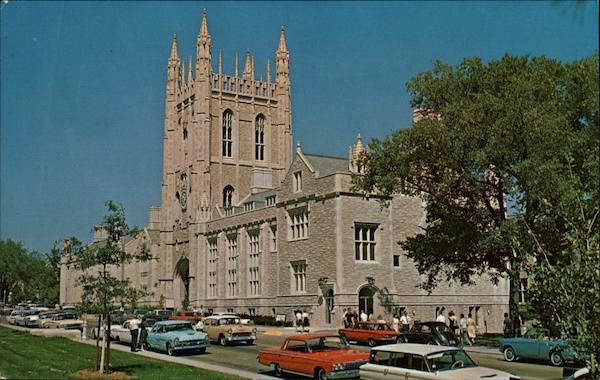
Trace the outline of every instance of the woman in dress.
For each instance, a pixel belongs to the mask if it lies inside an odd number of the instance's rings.
[[[472,314],[470,313],[468,314],[467,325],[467,333],[470,346],[471,345],[475,343],[476,333],[476,327],[475,322],[472,318]]]

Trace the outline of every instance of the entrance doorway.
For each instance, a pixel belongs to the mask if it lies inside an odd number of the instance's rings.
[[[326,293],[325,299],[326,305],[326,324],[331,324],[332,322],[332,311],[334,307],[334,293],[333,289],[329,289]]]
[[[359,292],[359,303],[358,301],[359,308],[359,312],[364,311],[368,315],[374,314],[373,302],[373,298],[376,290],[370,286],[364,286]]]

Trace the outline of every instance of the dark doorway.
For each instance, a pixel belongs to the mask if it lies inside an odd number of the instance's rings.
[[[334,307],[334,293],[333,289],[329,289],[326,293],[325,299],[326,303],[326,324],[331,324],[332,322],[332,311]]]
[[[373,297],[375,293],[375,289],[369,286],[364,286],[359,292],[359,312],[364,310],[366,314],[369,315],[373,314]]]

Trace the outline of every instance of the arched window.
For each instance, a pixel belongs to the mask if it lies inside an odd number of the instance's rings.
[[[225,157],[232,157],[232,127],[233,113],[231,110],[227,110],[223,113],[222,126],[222,155]]]
[[[265,117],[260,113],[256,118],[255,123],[255,160],[260,160],[260,161],[264,160],[264,147],[265,149],[264,140],[264,131]]]
[[[233,196],[234,192],[234,188],[230,185],[228,185],[224,188],[223,193],[223,208],[228,208],[232,206]]]

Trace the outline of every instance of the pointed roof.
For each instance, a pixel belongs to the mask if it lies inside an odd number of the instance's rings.
[[[202,21],[201,25],[200,36],[207,36],[209,35],[208,31],[207,18],[207,11],[205,8],[203,11]]]
[[[278,50],[276,51],[281,52],[287,52],[287,49],[285,35],[285,29],[283,25],[281,27],[280,34]]]
[[[244,76],[244,78],[249,77],[252,71],[252,67],[251,58],[250,49],[247,49],[246,58],[246,59],[243,72]]]
[[[359,133],[358,133],[356,146],[355,147],[355,153],[357,157],[361,154],[365,152],[365,149],[362,140],[361,134]]]
[[[188,83],[192,82],[193,78],[192,69],[192,56],[190,56],[189,59],[188,72],[188,76],[187,81]]]
[[[178,55],[178,50],[177,45],[176,34],[173,35],[171,52],[169,58],[169,59],[173,59],[176,60],[179,58]]]

